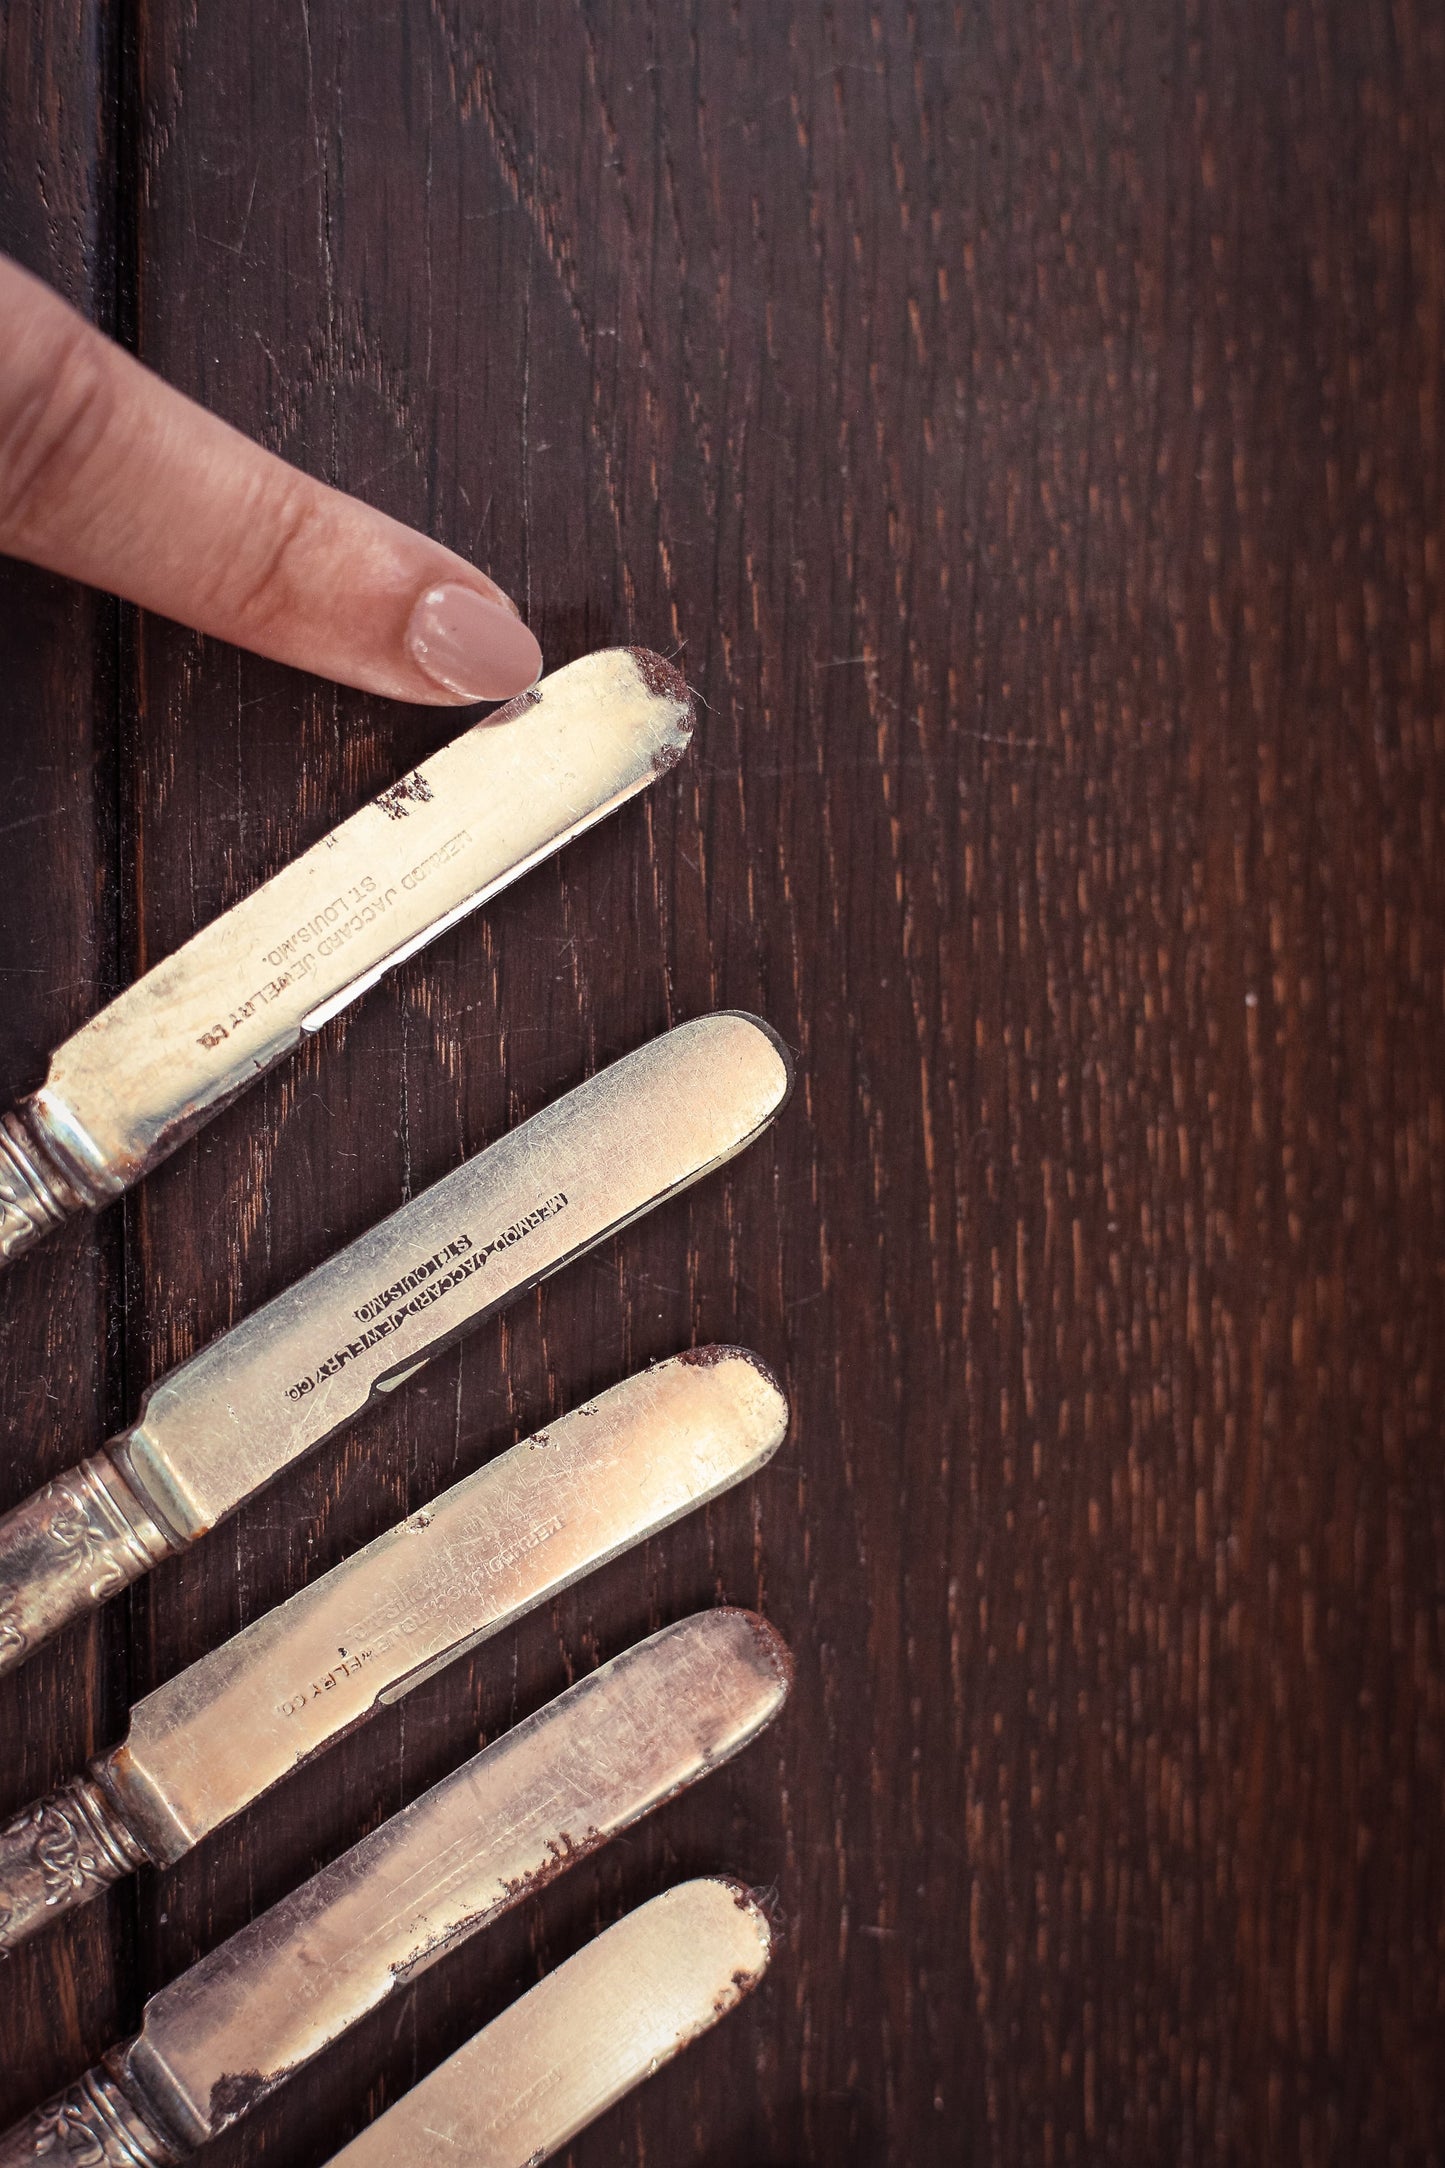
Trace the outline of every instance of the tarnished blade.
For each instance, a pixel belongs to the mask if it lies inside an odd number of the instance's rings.
[[[609,1066],[463,1165],[170,1374],[152,1390],[118,1455],[147,1504],[184,1537],[201,1533],[294,1460],[353,1418],[379,1388],[399,1379],[494,1309],[739,1151],[767,1124],[787,1094],[789,1070],[773,1034],[756,1020],[730,1011],[685,1023]]]
[[[472,1645],[752,1472],[769,1456],[786,1432],[787,1403],[762,1364],[742,1351],[712,1348],[693,1351],[623,1383],[505,1454],[137,1704],[127,1740],[91,1764],[89,1772],[0,1827],[0,1957],[146,1860],[167,1864],[314,1754]]]
[[[41,1640],[198,1536],[463,1332],[578,1255],[729,1159],[756,1137],[783,1104],[791,1081],[788,1060],[773,1034],[755,1019],[727,1012],[684,1024],[604,1070],[468,1162],[161,1380],[146,1397],[138,1424],[0,1520],[0,1672],[21,1663]]]
[[[127,1741],[94,1766],[101,1783],[152,1859],[168,1863],[386,1700],[396,1699],[435,1669],[584,1575],[754,1472],[775,1451],[787,1428],[787,1402],[763,1365],[742,1351],[708,1348],[628,1379],[498,1458],[135,1705]]]
[[[775,1715],[787,1693],[790,1664],[783,1642],[759,1617],[722,1609],[678,1622],[594,1673],[449,1777],[151,1999],[140,2036],[0,2136],[0,2168],[23,2168],[62,2145],[66,2159],[166,2168],[241,2115],[365,2014],[451,1947],[740,1749]]]
[[[634,1910],[528,1992],[333,2158],[336,2168],[416,2168],[422,2162],[443,2161],[458,2168],[534,2168],[736,2006],[767,1970],[771,1938],[767,1921],[751,1895],[735,1882],[720,1878],[686,1882]]]
[[[781,1641],[761,1620],[745,1612],[718,1609],[672,1625],[586,1678],[426,1794],[150,1999],[139,2038],[111,2066],[114,2076],[151,2123],[187,2148],[215,2134],[455,1943],[742,1748],[775,1715],[787,1692],[788,1659]]]
[[[679,673],[645,650],[612,650],[571,663],[434,755],[146,974],[56,1051],[41,1089],[0,1122],[0,1264],[17,1255],[71,1212],[121,1193],[208,1117],[390,968],[630,798],[679,759],[693,729],[691,702]]]

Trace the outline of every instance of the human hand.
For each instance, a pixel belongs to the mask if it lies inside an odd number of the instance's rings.
[[[177,392],[90,326],[42,283],[0,256],[0,550],[79,579],[240,646],[353,686],[412,702],[455,704],[508,698],[530,687],[541,670],[541,650],[504,591],[464,559],[375,509],[307,477]]]

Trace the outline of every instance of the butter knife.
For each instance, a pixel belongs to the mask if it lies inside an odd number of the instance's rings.
[[[737,1012],[723,1012],[681,1025],[608,1067],[468,1161],[152,1386],[136,1424],[0,1520],[0,1671],[15,1667],[47,1636],[206,1532],[290,1464],[351,1421],[374,1396],[396,1386],[460,1334],[643,1213],[732,1157],[758,1135],[784,1103],[791,1079],[788,1058],[767,1026]]]
[[[789,1661],[780,1637],[751,1613],[723,1609],[681,1620],[592,1674],[466,1764],[149,1999],[139,2035],[0,2138],[0,2168],[27,2168],[47,2153],[148,2168],[175,2162],[229,2126],[366,2014],[462,1940],[745,1746],[775,1715],[787,1693]]]
[[[618,648],[567,665],[445,747],[144,975],[53,1053],[44,1084],[0,1119],[0,1268],[69,1216],[105,1204],[149,1171],[210,1116],[398,963],[633,796],[682,757],[694,726],[690,697],[679,673],[646,650]]]
[[[737,2006],[763,1976],[770,1958],[769,1923],[752,1894],[722,1877],[691,1880],[638,1907],[549,1974],[333,2157],[333,2168],[416,2168],[421,2161],[444,2160],[452,2168],[535,2168]]]
[[[755,1472],[774,1453],[787,1428],[787,1402],[766,1367],[742,1349],[707,1348],[677,1357],[624,1381],[495,1459],[135,1704],[126,1739],[90,1763],[89,1772],[23,1811],[0,1830],[0,1955],[143,1862],[166,1866],[371,1714],[534,1607]]]

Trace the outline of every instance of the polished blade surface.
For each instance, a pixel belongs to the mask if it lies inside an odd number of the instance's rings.
[[[203,1118],[406,955],[631,797],[680,757],[691,732],[691,705],[679,674],[646,651],[619,649],[580,659],[442,749],[146,974],[56,1051],[37,1101],[51,1133],[83,1177],[107,1191],[121,1187]]]
[[[418,2162],[446,2162],[454,2168],[534,2168],[734,2008],[762,1977],[770,1956],[770,1929],[756,1902],[734,1882],[710,1878],[684,1883],[636,1909],[547,1976],[334,2157],[335,2168],[417,2168]]]
[[[762,1364],[740,1350],[708,1349],[668,1361],[620,1384],[514,1447],[136,1704],[127,1741],[105,1758],[102,1781],[155,1860],[168,1863],[386,1700],[396,1699],[434,1669],[603,1563],[749,1475],[775,1451],[787,1428],[787,1402]]]
[[[197,2145],[234,2119],[452,1945],[745,1745],[776,1713],[787,1693],[789,1659],[777,1635],[752,1614],[721,1609],[678,1622],[592,1674],[467,1764],[151,1998],[140,2035],[123,2058],[126,2078],[185,2145]]]
[[[164,1378],[147,1396],[139,1423],[115,1449],[149,1508],[184,1539],[201,1534],[298,1457],[353,1418],[373,1395],[526,1288],[742,1149],[776,1113],[789,1089],[789,1065],[772,1034],[754,1019],[729,1011],[682,1025],[603,1070],[469,1161]]]

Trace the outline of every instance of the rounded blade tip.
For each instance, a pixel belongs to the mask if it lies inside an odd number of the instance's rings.
[[[791,1412],[786,1393],[772,1368],[751,1349],[729,1344],[694,1346],[667,1360],[684,1370],[706,1373],[710,1381],[722,1387],[734,1405],[738,1421],[749,1428],[763,1460],[770,1459],[787,1436]]]
[[[773,1026],[753,1013],[739,1009],[721,1009],[673,1027],[670,1037],[693,1033],[719,1040],[717,1055],[721,1061],[731,1050],[739,1062],[746,1061],[756,1065],[765,1109],[761,1119],[768,1122],[777,1116],[788,1102],[796,1078],[793,1053]]]
[[[721,1993],[713,2015],[721,2017],[757,1985],[766,1972],[772,1953],[774,1933],[759,1896],[747,1883],[729,1873],[698,1877],[673,1886],[641,1909],[654,1911],[698,1945],[701,1958],[711,1949],[727,1947],[731,1969],[728,1988]]]
[[[666,711],[665,715],[650,714],[647,730],[656,740],[652,754],[652,772],[659,777],[678,764],[688,750],[697,725],[696,698],[675,665],[647,648],[628,646],[595,650],[549,671],[533,686],[480,720],[486,730],[521,719],[546,696],[561,691],[561,682],[576,672],[603,700],[628,690],[629,681],[639,682],[646,701]]]
[[[739,1606],[724,1605],[695,1615],[681,1624],[716,1642],[719,1661],[733,1661],[767,1682],[769,1689],[766,1708],[758,1717],[758,1729],[767,1723],[782,1705],[791,1690],[795,1673],[795,1658],[781,1634],[758,1613]]]
[[[668,704],[673,711],[674,738],[659,757],[658,765],[662,769],[675,765],[683,756],[696,728],[697,714],[695,699],[682,674],[673,663],[647,648],[632,646],[623,651],[630,659],[650,697]]]

